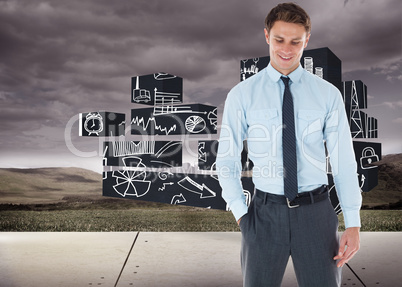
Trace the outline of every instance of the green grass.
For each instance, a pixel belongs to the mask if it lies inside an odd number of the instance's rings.
[[[233,215],[229,212],[188,207],[178,208],[179,207],[167,208],[140,208],[118,209],[112,210],[108,209],[62,210],[45,210],[41,211],[23,210],[6,210],[0,211],[0,231],[78,231],[82,232],[115,231],[198,231],[202,232],[209,231],[239,231],[234,219]],[[402,231],[402,211],[398,210],[361,210],[362,226],[361,231]],[[343,216],[339,215],[340,231],[344,230],[344,225]]]

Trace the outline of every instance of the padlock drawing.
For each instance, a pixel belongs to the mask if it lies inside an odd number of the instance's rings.
[[[379,161],[378,155],[375,154],[375,150],[371,147],[367,147],[363,149],[362,153],[362,157],[360,158],[361,168],[364,169],[376,168],[376,166],[370,165],[374,162]]]

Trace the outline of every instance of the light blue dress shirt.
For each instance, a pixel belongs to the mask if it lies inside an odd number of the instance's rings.
[[[241,173],[241,153],[243,146],[243,141],[247,139],[249,157],[254,163],[252,178],[256,188],[268,193],[283,195],[282,122],[282,102],[284,90],[284,83],[279,79],[282,75],[270,65],[255,75],[236,85],[229,93],[225,102],[220,135],[216,165],[220,184],[222,188],[222,196],[238,221],[248,210],[240,179]],[[346,228],[360,226],[360,210],[362,199],[357,174],[357,165],[355,159],[351,135],[341,94],[337,88],[328,82],[306,71],[300,66],[287,76],[290,78],[290,89],[293,97],[295,112],[296,143],[298,167],[298,193],[308,191],[328,183],[327,172],[327,162],[324,141],[330,156],[331,172],[333,176],[338,196],[344,215]]]

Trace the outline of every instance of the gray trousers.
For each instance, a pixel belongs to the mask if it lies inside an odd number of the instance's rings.
[[[254,196],[249,208],[248,213],[243,216],[240,225],[242,234],[241,257],[241,263],[243,275],[243,287],[280,286],[289,257],[291,255],[299,287],[338,287],[341,283],[341,268],[337,268],[333,258],[337,253],[339,246],[337,230],[338,226],[338,219],[329,199],[312,204],[304,205],[291,209],[286,205],[270,202],[258,197]]]

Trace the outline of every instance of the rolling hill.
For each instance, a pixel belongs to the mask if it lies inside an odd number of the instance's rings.
[[[89,170],[78,168],[48,168],[26,169],[9,169],[0,169],[0,204],[4,206],[5,204],[20,205],[51,204],[89,202],[112,202],[117,205],[134,205],[140,202],[129,200],[109,198],[102,197],[102,175]],[[371,191],[363,194],[363,208],[384,208],[401,209],[402,181],[402,154],[385,155],[381,161],[374,163],[379,169],[379,185]]]
[[[45,168],[23,169],[8,168],[6,169],[0,169],[0,204],[8,203],[13,204],[36,204],[57,203],[63,201],[63,198],[67,198],[73,196],[82,196],[91,197],[95,199],[102,197],[102,175],[89,170],[77,168]]]

